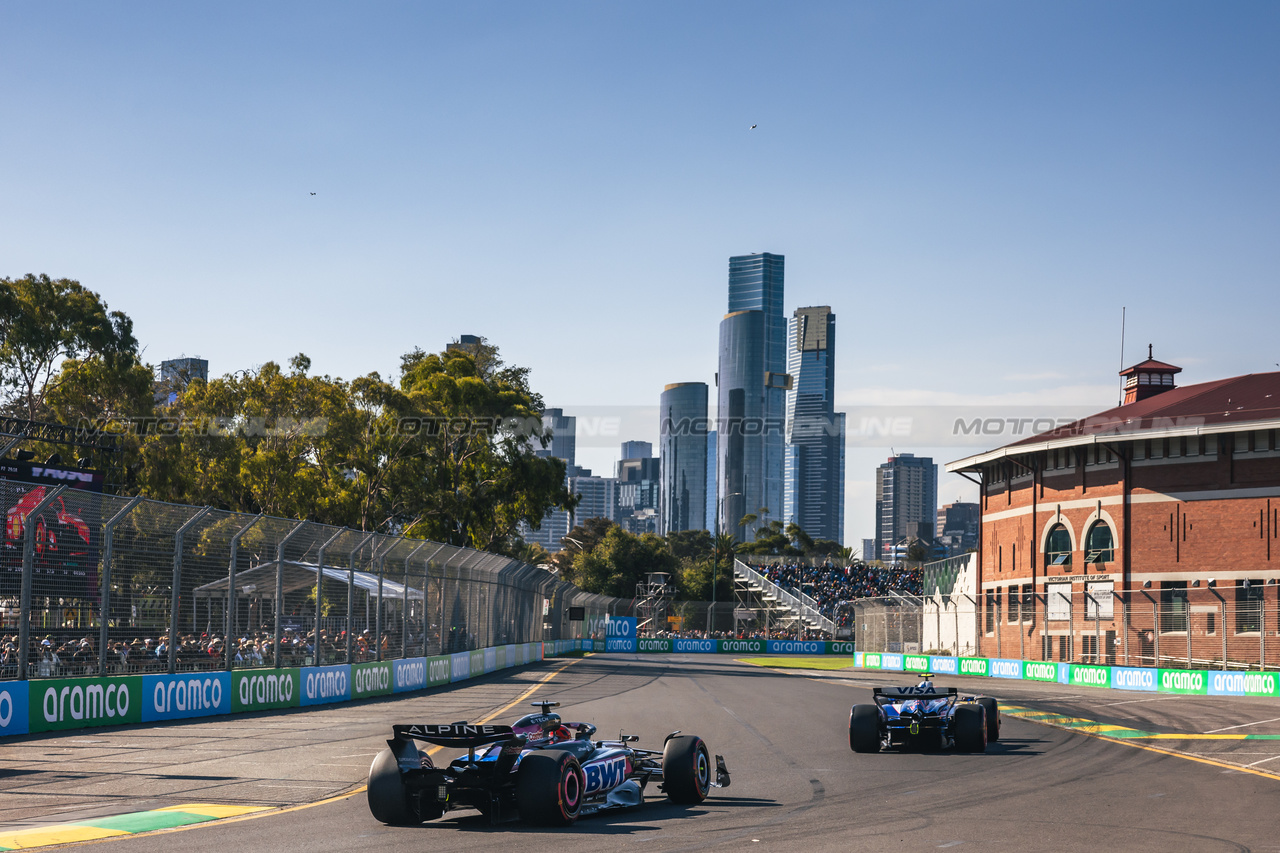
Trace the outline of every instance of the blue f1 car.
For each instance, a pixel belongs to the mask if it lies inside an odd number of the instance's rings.
[[[873,704],[860,704],[852,706],[849,724],[849,746],[854,752],[873,753],[887,747],[913,747],[925,749],[953,748],[966,752],[984,752],[988,743],[999,741],[1000,717],[996,700],[990,697],[960,696],[956,688],[937,689],[926,674],[925,680],[914,686],[873,688]]]
[[[730,778],[722,756],[715,756],[714,779],[710,753],[700,737],[667,734],[661,753],[632,747],[639,736],[620,734],[618,740],[591,740],[597,729],[588,723],[563,722],[552,710],[559,702],[532,702],[540,711],[523,717],[510,726],[465,723],[393,726],[393,737],[372,762],[367,791],[369,806],[374,818],[391,825],[410,825],[437,818],[456,808],[475,808],[495,823],[517,818],[536,824],[566,826],[580,817],[601,811],[640,805],[648,782],[656,780],[671,802],[688,805],[703,802],[712,787],[729,787]],[[427,752],[418,750],[418,743],[465,749],[466,753],[438,767]]]

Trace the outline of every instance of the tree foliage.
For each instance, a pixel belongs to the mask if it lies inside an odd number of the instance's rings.
[[[668,549],[666,541],[650,532],[636,537],[614,524],[597,545],[589,551],[581,552],[574,557],[574,582],[585,591],[625,598],[634,598],[637,584],[646,580],[648,573],[664,572],[675,576],[678,562]]]
[[[77,280],[29,274],[18,279],[0,278],[0,386],[7,411],[30,420],[50,420],[49,395],[85,373],[91,364],[101,364],[107,373],[124,374],[137,363],[137,343],[132,330],[132,321],[123,312],[111,311],[96,293],[83,287]]]
[[[399,383],[388,383],[375,372],[352,381],[309,374],[310,360],[300,353],[284,368],[274,362],[218,379],[191,381],[165,413],[186,426],[175,434],[150,434],[143,443],[139,476],[144,493],[157,498],[408,535],[505,553],[521,547],[515,532],[521,520],[536,528],[550,508],[573,506],[564,484],[564,462],[533,455],[541,443],[541,399],[527,387],[527,370],[504,367],[495,347],[485,347],[478,352],[454,350],[432,355],[416,349],[403,358]]]

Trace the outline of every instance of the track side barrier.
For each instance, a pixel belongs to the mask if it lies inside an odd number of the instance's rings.
[[[450,655],[331,666],[217,672],[0,682],[0,736],[192,718],[335,703],[425,689],[544,659],[543,642],[493,647]]]
[[[854,667],[870,670],[943,673],[1056,683],[1076,686],[1176,694],[1263,697],[1280,697],[1280,674],[1271,672],[1164,669],[1093,665],[1055,662],[854,652]]]

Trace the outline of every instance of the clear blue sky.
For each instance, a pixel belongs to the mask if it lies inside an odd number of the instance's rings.
[[[1185,383],[1277,368],[1276,272],[1280,267],[1280,4],[1241,2],[551,3],[70,3],[1,2],[0,276],[38,272],[76,278],[133,317],[148,360],[200,354],[217,375],[306,351],[317,371],[348,378],[374,370],[393,375],[401,352],[437,348],[461,333],[483,334],[531,374],[550,406],[652,407],[666,382],[712,381],[729,255],[765,250],[787,255],[787,307],[829,303],[837,313],[841,405],[938,406],[1063,405],[1087,414],[1115,403],[1121,306],[1128,306],[1128,361],[1154,342],[1156,355],[1183,366]],[[889,449],[859,446],[849,452],[847,542],[872,535],[872,471]],[[983,448],[915,445],[903,435],[892,446],[948,461]],[[603,469],[617,454],[612,437],[579,460]],[[949,478],[939,497],[974,494]]]

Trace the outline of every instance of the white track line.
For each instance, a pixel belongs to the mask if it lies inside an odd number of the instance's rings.
[[[1280,717],[1267,720],[1259,721],[1222,728],[1205,732],[1207,734],[1212,734],[1250,726],[1280,721]]]

